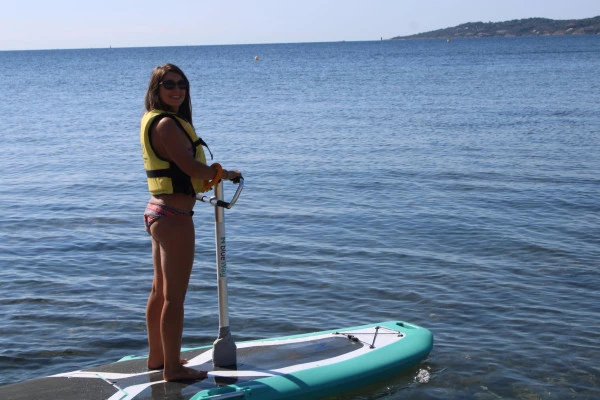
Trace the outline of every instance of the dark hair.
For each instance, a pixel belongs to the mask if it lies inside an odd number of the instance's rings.
[[[192,124],[192,107],[188,79],[180,68],[173,64],[168,63],[161,66],[155,67],[152,72],[150,81],[145,98],[145,107],[148,112],[154,109],[169,110],[160,99],[159,92],[159,85],[162,81],[168,72],[173,72],[179,74],[188,84],[188,88],[185,92],[185,100],[179,108],[178,115],[183,118],[191,124]]]

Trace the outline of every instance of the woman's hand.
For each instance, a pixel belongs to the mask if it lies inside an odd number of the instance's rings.
[[[222,177],[223,180],[239,181],[240,178],[242,178],[242,173],[238,170],[223,170]]]

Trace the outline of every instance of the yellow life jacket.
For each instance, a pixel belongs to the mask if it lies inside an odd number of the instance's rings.
[[[174,113],[155,109],[145,114],[142,119],[140,130],[140,138],[144,163],[144,167],[146,171],[149,191],[154,195],[180,193],[192,195],[200,192],[205,180],[191,177],[185,173],[173,162],[162,158],[155,152],[150,139],[150,129],[164,117],[173,119],[181,130],[185,132],[190,142],[191,147],[194,159],[199,162],[206,164],[206,160],[202,145],[208,147],[204,141],[198,137],[192,125]]]

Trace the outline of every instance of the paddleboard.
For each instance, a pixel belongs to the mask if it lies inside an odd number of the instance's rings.
[[[126,357],[114,363],[93,368],[64,373],[0,387],[0,398],[4,400],[38,399],[85,400],[122,400],[163,399],[213,400],[230,399],[264,400],[285,399],[316,399],[348,391],[392,376],[414,365],[427,356],[433,347],[433,335],[429,330],[412,324],[400,321],[389,321],[380,323],[313,333],[237,343],[237,364],[235,368],[213,368],[211,345],[182,351],[182,357],[189,360],[187,366],[200,370],[209,371],[206,379],[195,382],[164,382],[161,370],[147,370],[145,357]]]

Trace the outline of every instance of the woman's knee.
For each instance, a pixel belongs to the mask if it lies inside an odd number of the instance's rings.
[[[151,299],[156,300],[164,300],[164,297],[162,287],[153,283],[152,287],[151,288],[150,295]]]
[[[184,298],[179,296],[172,297],[166,296],[165,296],[163,304],[163,310],[165,310],[168,312],[183,312],[184,306]]]

